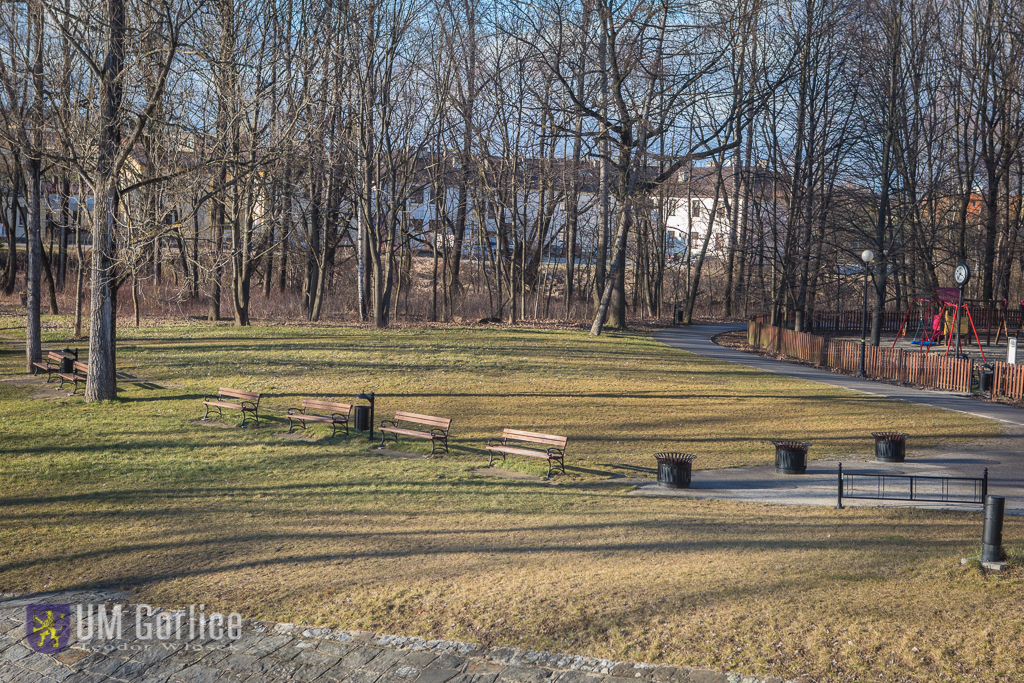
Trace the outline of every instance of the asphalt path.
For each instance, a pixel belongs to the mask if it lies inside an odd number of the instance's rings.
[[[997,437],[947,449],[918,453],[913,449],[913,434],[908,440],[908,461],[893,464],[876,462],[871,454],[843,458],[844,470],[871,473],[976,478],[988,468],[989,494],[1005,496],[1007,514],[1024,515],[1024,410],[1011,406],[977,399],[964,394],[916,389],[837,374],[813,367],[775,360],[717,345],[710,339],[721,333],[746,328],[741,324],[716,324],[671,328],[654,333],[655,340],[677,349],[721,361],[733,363],[801,380],[817,382],[854,392],[964,413],[1001,422],[1003,433]],[[786,504],[825,505],[835,506],[837,501],[837,460],[827,459],[810,461],[806,475],[777,475],[772,467],[752,467],[695,471],[690,489],[662,489],[653,482],[638,482],[637,495],[666,495]],[[843,499],[846,506],[908,506],[929,509],[980,509],[976,506]],[[842,411],[841,398],[834,408]]]

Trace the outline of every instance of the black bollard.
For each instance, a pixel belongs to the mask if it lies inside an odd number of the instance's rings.
[[[981,562],[1000,562],[1006,559],[1001,544],[1005,497],[989,495],[985,497],[985,515],[983,531],[983,546],[981,558]]]

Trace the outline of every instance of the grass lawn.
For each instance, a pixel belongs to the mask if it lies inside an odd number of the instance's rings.
[[[136,379],[123,381],[119,402],[87,405],[36,382],[0,382],[0,592],[101,585],[124,586],[142,601],[171,607],[193,603],[254,618],[436,637],[822,681],[1021,681],[1024,675],[1022,612],[1024,523],[1008,517],[1003,540],[1017,564],[999,577],[958,562],[981,547],[979,514],[857,508],[845,510],[635,497],[613,477],[653,471],[653,451],[678,450],[698,453],[697,468],[770,463],[770,437],[813,441],[812,456],[871,452],[871,430],[898,429],[914,434],[914,449],[996,435],[994,422],[834,389],[701,358],[665,347],[638,333],[591,338],[583,332],[542,329],[418,329],[382,333],[346,328],[282,326],[248,328],[183,324],[119,330],[119,369]],[[284,439],[283,412],[306,396],[348,398],[376,390],[378,420],[400,409],[454,418],[451,455],[407,460],[371,453],[360,437],[328,439],[329,428],[314,428],[314,441]],[[507,426],[568,435],[567,473],[551,483],[474,475],[487,461],[480,445]],[[199,422],[201,398],[222,386],[263,392],[268,420],[258,429],[220,428]],[[24,356],[13,342],[0,342],[0,380],[23,375]],[[66,320],[47,318],[44,348],[66,344]],[[510,459],[504,468],[541,475],[544,464]],[[0,334],[18,338],[17,318],[0,318]],[[400,449],[425,454],[430,446],[405,442]]]

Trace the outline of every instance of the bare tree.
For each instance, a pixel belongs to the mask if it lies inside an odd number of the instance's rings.
[[[122,171],[161,102],[177,51],[182,24],[191,17],[187,7],[164,0],[129,7],[125,0],[106,0],[99,7],[46,5],[57,27],[99,82],[96,130],[98,149],[94,166],[79,168],[93,189],[95,206],[92,228],[91,310],[89,369],[85,395],[87,401],[116,399],[116,329],[119,246],[121,218]],[[128,45],[148,45],[159,57],[160,65],[152,92],[147,96],[141,88],[132,90],[130,99],[125,97],[126,90],[138,83],[138,54],[129,54]],[[133,22],[127,21],[131,10]]]
[[[17,179],[24,182],[28,207],[26,225],[27,276],[26,369],[30,371],[41,358],[40,297],[42,248],[41,235],[44,208],[42,196],[42,170],[44,151],[44,120],[45,104],[43,59],[45,27],[44,22],[44,6],[40,0],[26,1],[24,17],[19,4],[11,3],[5,11],[0,29],[4,35],[0,55],[0,83],[7,106],[0,109],[7,144],[23,159],[24,170],[16,174],[12,188],[13,202],[17,204],[18,191]],[[13,281],[15,266],[9,266],[9,279]],[[16,221],[8,228],[13,232]]]

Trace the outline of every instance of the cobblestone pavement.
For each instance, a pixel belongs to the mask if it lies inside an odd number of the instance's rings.
[[[136,607],[127,604],[127,595],[114,593],[78,592],[25,595],[0,595],[0,681],[14,683],[96,683],[114,681],[146,683],[273,683],[287,681],[307,681],[319,683],[621,683],[632,681],[659,683],[783,683],[780,679],[728,674],[670,666],[655,666],[509,648],[484,648],[467,643],[279,624],[243,621],[239,638],[213,640],[208,634],[188,639],[188,625],[181,629],[182,640],[143,641],[136,632]],[[114,604],[124,605],[120,638],[77,641],[77,619],[72,617],[70,647],[51,656],[33,651],[25,638],[27,604],[69,604],[73,616],[79,606],[104,604],[112,614]],[[91,620],[93,634],[100,630],[95,618]]]

